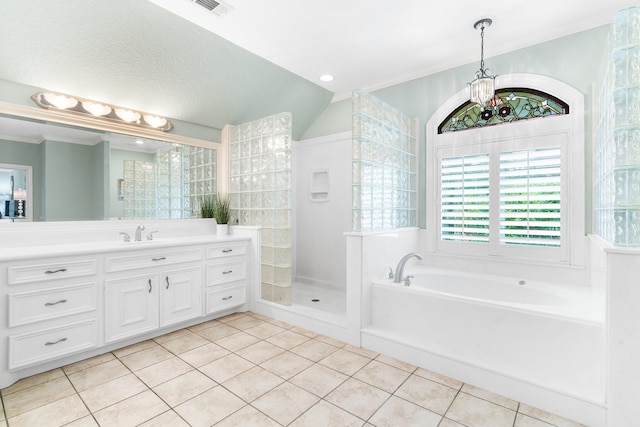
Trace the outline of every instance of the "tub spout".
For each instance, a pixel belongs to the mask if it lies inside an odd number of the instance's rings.
[[[394,283],[401,283],[404,278],[403,275],[405,265],[408,260],[414,257],[418,259],[418,260],[422,260],[424,258],[420,254],[416,253],[409,253],[403,257],[399,262],[395,271],[394,279]]]

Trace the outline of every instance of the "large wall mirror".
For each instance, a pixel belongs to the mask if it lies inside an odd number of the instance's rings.
[[[218,188],[218,149],[203,147],[220,145],[204,141],[199,146],[177,142],[181,138],[175,135],[167,135],[170,142],[160,139],[164,134],[139,136],[54,122],[45,120],[0,113],[0,221],[65,221],[115,219],[167,219],[199,217],[198,202],[202,196],[215,194]]]

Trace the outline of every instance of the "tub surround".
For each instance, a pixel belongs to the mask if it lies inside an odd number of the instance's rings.
[[[253,294],[247,285],[258,277],[254,266],[259,230],[255,227],[231,227],[231,234],[223,237],[213,234],[215,222],[208,220],[150,220],[59,223],[32,223],[22,227],[2,227],[3,235],[16,246],[0,250],[0,291],[3,295],[3,312],[8,313],[7,320],[0,325],[0,387],[5,387],[18,379],[230,313],[248,310],[247,295]],[[138,225],[146,225],[139,241],[123,242],[120,232],[134,233]],[[146,234],[155,230],[154,240],[146,240]]]

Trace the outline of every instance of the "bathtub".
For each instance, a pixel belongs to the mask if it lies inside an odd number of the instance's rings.
[[[529,399],[531,403],[575,419],[599,416],[605,400],[605,352],[604,297],[593,294],[588,286],[569,286],[528,280],[524,278],[497,277],[418,267],[404,273],[413,276],[410,287],[384,279],[371,284],[370,325],[362,329],[363,345],[410,359],[416,364],[522,401]]]

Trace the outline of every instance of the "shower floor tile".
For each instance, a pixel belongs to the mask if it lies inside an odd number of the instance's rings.
[[[578,423],[372,351],[358,348],[264,316],[249,312],[236,314],[122,349],[22,380],[0,392],[0,427],[43,425],[40,421],[49,419],[51,425],[101,425],[177,426],[352,427],[414,426],[427,427],[530,427],[581,427]],[[187,350],[176,355],[169,351]]]
[[[292,286],[292,290],[293,294],[292,299],[293,304],[307,307],[336,315],[344,316],[346,312],[346,293],[333,289],[328,289],[321,286],[302,282],[295,282]]]

